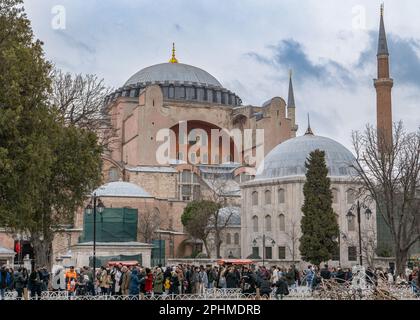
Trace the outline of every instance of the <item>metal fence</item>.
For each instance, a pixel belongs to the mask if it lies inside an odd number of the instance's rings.
[[[243,294],[241,289],[206,289],[202,294],[192,294],[130,295],[126,296],[120,295],[82,295],[76,296],[66,291],[60,291],[56,292],[48,291],[42,292],[41,296],[30,297],[29,300],[110,300],[205,300],[277,300],[274,289],[269,296],[261,296],[257,294]],[[321,287],[317,290],[311,290],[307,287],[302,286],[289,289],[289,295],[283,297],[284,300],[420,300],[420,296],[415,294],[409,287],[401,286],[394,286],[385,292],[373,287],[360,290],[345,286],[330,288]],[[5,300],[19,300],[17,292],[9,291],[5,293]]]

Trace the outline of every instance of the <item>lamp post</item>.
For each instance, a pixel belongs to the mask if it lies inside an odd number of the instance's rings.
[[[162,242],[161,233],[159,233],[159,263],[161,267],[162,265]]]
[[[361,208],[365,209],[364,215],[365,214],[367,219],[369,220],[371,215],[372,215],[372,211],[363,203],[361,205],[359,200],[358,199],[356,206],[357,215],[358,231],[359,249],[359,253],[360,265],[363,266],[362,255],[362,247],[361,226]],[[346,216],[347,216],[348,222],[350,223],[353,221],[354,217],[353,211],[355,205],[353,205],[348,212]]]
[[[94,193],[90,203],[86,206],[86,212],[88,215],[92,214],[92,210],[93,212],[93,264],[93,271],[94,291],[94,295],[96,294],[96,290],[95,285],[96,281],[96,214],[98,211],[101,215],[105,208],[105,207],[103,203],[99,197]],[[93,207],[92,205],[93,202]]]
[[[263,234],[263,236],[258,236],[255,238],[254,239],[252,243],[253,243],[254,247],[256,247],[258,238],[259,239],[262,239],[263,245],[263,266],[265,266],[265,250],[266,238],[271,241],[272,246],[274,247],[275,243],[276,243],[274,239],[270,237]]]

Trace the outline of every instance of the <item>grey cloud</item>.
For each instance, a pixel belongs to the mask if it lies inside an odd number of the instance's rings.
[[[174,26],[175,30],[179,32],[183,31],[182,30],[181,24],[180,26],[178,23],[175,23]]]
[[[290,68],[294,70],[296,80],[315,79],[327,84],[338,83],[338,84],[353,85],[354,82],[348,69],[336,61],[329,59],[321,59],[318,63],[312,62],[309,58],[302,45],[298,42],[292,39],[285,39],[287,40],[282,40],[276,45],[267,46],[274,53],[269,57],[261,55],[255,52],[250,52],[246,55],[258,62],[264,64],[269,65],[275,68]]]
[[[390,61],[391,75],[399,84],[420,86],[420,59],[416,52],[416,48],[420,48],[420,40],[409,38],[402,38],[393,34],[388,34],[388,44],[390,55]],[[357,64],[357,68],[362,69],[368,65],[376,62],[371,57],[376,55],[377,41],[377,33],[371,31],[370,38],[369,47],[361,53]]]
[[[65,32],[61,30],[57,30],[56,33],[67,43],[69,47],[77,48],[78,49],[89,53],[90,54],[94,54],[96,53],[96,49],[81,41],[77,39]]]

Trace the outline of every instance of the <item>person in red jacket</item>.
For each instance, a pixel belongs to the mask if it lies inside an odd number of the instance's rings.
[[[153,274],[149,268],[146,268],[145,285],[145,291],[146,295],[151,295],[153,291]]]

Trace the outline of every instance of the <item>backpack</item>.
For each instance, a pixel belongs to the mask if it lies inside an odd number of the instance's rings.
[[[165,289],[170,289],[170,279],[168,278],[166,278],[164,284]]]

